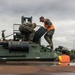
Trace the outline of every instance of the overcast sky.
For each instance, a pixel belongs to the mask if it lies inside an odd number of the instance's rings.
[[[73,42],[75,42],[75,0],[0,0],[0,31],[4,29],[6,29],[6,30],[5,34],[8,35],[12,33],[13,33],[13,24],[16,23],[21,23],[21,16],[25,16],[28,17],[32,16],[33,18],[33,22],[37,22],[35,23],[42,25],[43,27],[43,24],[39,22],[39,18],[40,16],[44,16],[45,18],[49,18],[54,25],[55,27],[55,32],[53,37],[54,47],[55,48],[59,46],[60,45],[66,47],[70,49],[73,49]],[[42,44],[46,45],[48,44],[42,36]],[[1,31],[0,33],[1,35]]]

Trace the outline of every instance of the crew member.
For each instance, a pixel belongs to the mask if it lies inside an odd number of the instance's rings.
[[[49,19],[45,19],[42,15],[39,19],[41,20],[39,21],[44,23],[44,27],[47,31],[45,35],[44,36],[44,37],[49,44],[47,47],[50,47],[53,51],[53,43],[52,38],[55,30],[54,26],[50,20]]]
[[[68,66],[70,62],[70,57],[71,56],[67,55],[67,51],[66,50],[62,50],[62,55],[58,56],[58,65],[64,66]]]
[[[35,34],[35,32],[34,28],[36,27],[36,23],[32,23],[28,22],[28,23],[25,22],[21,25],[20,25],[19,29],[22,34],[24,34],[25,40],[26,41],[32,42]]]

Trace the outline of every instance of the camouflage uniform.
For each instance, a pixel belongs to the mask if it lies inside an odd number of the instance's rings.
[[[35,34],[35,31],[34,28],[35,28],[34,22],[33,24],[32,23],[24,23],[23,25],[20,25],[19,29],[22,34],[25,34],[25,36],[24,37],[27,38],[28,40],[33,41],[33,39]],[[28,38],[29,38],[29,39]]]
[[[53,48],[53,43],[52,39],[55,29],[50,29],[52,30],[47,30],[46,35],[45,33],[44,37],[49,44],[50,45],[52,46],[50,46],[52,50]],[[49,26],[46,27],[50,27],[52,24],[49,19],[46,19],[44,23]]]

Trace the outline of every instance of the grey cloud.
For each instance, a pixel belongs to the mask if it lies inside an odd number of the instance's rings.
[[[5,24],[5,26],[6,29],[10,30],[12,29],[12,25],[12,24],[16,22],[16,23],[20,23],[20,18],[22,15],[27,16],[32,16],[34,17],[36,22],[38,23],[38,19],[35,18],[40,18],[38,17],[42,15],[44,16],[51,19],[51,20],[55,26],[56,30],[55,31],[54,38],[54,42],[55,46],[62,44],[61,45],[69,46],[70,45],[64,42],[69,40],[67,39],[69,38],[71,39],[75,37],[74,32],[75,34],[75,22],[71,22],[73,21],[72,20],[74,21],[75,17],[75,0],[39,0],[41,1],[37,0],[0,0],[0,22],[1,26]],[[60,40],[63,39],[63,37],[65,41]],[[4,28],[4,26],[2,27],[1,28],[1,29]],[[9,35],[9,31],[7,32]],[[11,29],[9,29],[7,28],[11,28]],[[72,44],[71,42],[70,44]],[[64,22],[61,22],[62,21]]]
[[[75,9],[74,5],[75,1],[71,0],[73,1],[69,0],[64,1],[66,0],[39,0],[41,1],[35,0],[26,0],[28,1],[24,0],[15,0],[17,1],[13,0],[6,0],[4,3],[4,0],[2,0],[0,4],[2,4],[0,6],[2,6],[2,10],[4,11],[5,10],[4,14],[5,13],[7,13],[15,15],[16,13],[16,15],[19,14],[29,14],[27,15],[32,14],[33,16],[33,14],[37,16],[37,15],[44,14],[45,16],[46,13],[51,16],[51,14],[54,18],[54,15],[57,19],[61,19],[59,18],[63,19],[68,17],[73,18],[71,17],[75,18],[73,14],[74,14],[75,11],[73,10]],[[64,15],[62,16],[60,16],[60,15]],[[57,15],[58,15],[59,15],[58,17]]]

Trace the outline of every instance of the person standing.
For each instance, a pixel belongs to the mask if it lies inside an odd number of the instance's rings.
[[[55,29],[53,24],[52,23],[49,19],[45,19],[42,15],[39,19],[41,20],[39,21],[44,23],[44,27],[47,31],[45,35],[44,36],[44,37],[49,44],[49,45],[46,46],[49,47],[53,50],[53,41],[52,40]]]

